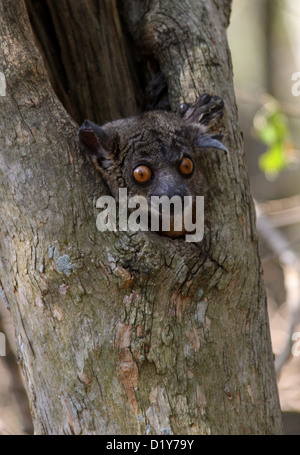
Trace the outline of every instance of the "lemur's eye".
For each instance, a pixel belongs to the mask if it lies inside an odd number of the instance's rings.
[[[134,169],[133,174],[135,180],[140,183],[144,183],[148,182],[151,178],[152,177],[152,173],[149,167],[144,165],[139,165],[141,166],[138,166]]]
[[[188,175],[187,176],[191,174],[194,168],[194,166],[193,162],[190,158],[184,157],[183,157],[180,163],[179,168],[180,172],[184,175]]]

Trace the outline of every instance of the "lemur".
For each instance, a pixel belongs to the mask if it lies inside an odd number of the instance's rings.
[[[199,155],[208,149],[219,149],[227,153],[227,149],[220,141],[220,136],[211,135],[207,133],[208,128],[218,118],[222,116],[224,103],[221,98],[204,94],[193,104],[182,103],[177,113],[159,110],[145,112],[133,117],[117,120],[107,123],[100,127],[89,120],[85,120],[79,131],[80,142],[84,145],[90,157],[106,182],[112,195],[117,199],[119,188],[127,188],[129,198],[135,195],[142,195],[150,202],[151,196],[167,196],[171,198],[176,195],[183,199],[186,196],[203,196],[207,190],[206,180],[198,160]],[[185,232],[184,226],[178,231],[174,230],[171,223],[170,231],[163,233],[172,238],[181,237]]]

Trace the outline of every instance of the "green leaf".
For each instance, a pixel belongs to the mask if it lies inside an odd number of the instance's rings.
[[[264,172],[272,174],[276,174],[287,166],[287,162],[285,156],[283,144],[277,142],[268,149],[264,154],[260,156],[259,161],[259,166]]]
[[[285,117],[281,113],[277,111],[270,115],[265,117],[264,125],[258,132],[259,137],[261,141],[269,145],[285,140],[288,136],[288,130]]]
[[[267,150],[259,159],[259,167],[266,173],[275,175],[283,169],[287,167],[288,163],[285,146],[289,139],[289,130],[286,117],[282,113],[279,108],[278,104],[275,99],[270,98],[268,102],[263,107],[256,115],[254,121],[255,130],[259,139],[268,146]]]

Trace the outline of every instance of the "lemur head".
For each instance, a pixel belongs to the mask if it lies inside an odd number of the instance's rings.
[[[212,148],[227,149],[215,138],[205,133],[205,127],[197,123],[191,123],[182,118],[178,114],[160,111],[153,111],[135,117],[113,121],[100,127],[88,120],[84,122],[80,129],[79,134],[80,141],[84,144],[94,162],[106,181],[113,196],[117,199],[119,187],[126,187],[128,191],[128,196],[141,195],[147,198],[150,203],[150,196],[166,196],[170,197],[177,195],[181,197],[203,195],[206,187],[205,179],[198,162],[198,155],[205,149]]]

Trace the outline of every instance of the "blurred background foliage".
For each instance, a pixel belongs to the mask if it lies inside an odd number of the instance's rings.
[[[300,189],[299,170],[300,128],[300,98],[292,95],[292,75],[300,70],[300,2],[296,0],[233,0],[233,6],[230,26],[228,32],[229,43],[232,55],[236,93],[240,116],[241,128],[244,134],[247,162],[253,196],[258,200],[286,197],[298,194]]]
[[[229,43],[232,55],[236,95],[245,146],[247,164],[252,194],[256,202],[261,255],[267,292],[273,349],[276,359],[277,373],[281,407],[284,413],[285,432],[291,434],[300,434],[300,357],[290,354],[294,343],[291,339],[292,334],[300,331],[299,318],[300,294],[300,96],[294,96],[293,86],[299,77],[300,67],[300,0],[233,0],[231,22],[228,33]]]

